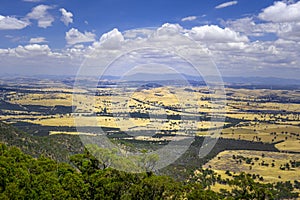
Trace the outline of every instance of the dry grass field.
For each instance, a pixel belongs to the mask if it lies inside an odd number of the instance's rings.
[[[19,96],[14,97],[11,101],[11,103],[25,105],[38,105],[53,106],[57,105],[70,106],[72,105],[72,94],[61,94],[57,93],[59,94],[27,94],[21,97]]]
[[[167,119],[149,119],[134,117],[116,117],[120,113],[143,113],[153,115],[161,115],[165,118],[168,115],[174,115],[197,116],[199,112],[209,115],[215,112],[224,112],[224,117],[228,117],[242,121],[238,124],[222,130],[222,137],[227,138],[250,140],[258,140],[269,143],[276,142],[283,140],[288,140],[288,144],[297,145],[297,137],[289,135],[292,133],[299,133],[299,125],[300,123],[299,114],[292,114],[300,111],[300,105],[295,103],[263,102],[257,102],[258,99],[264,99],[275,95],[283,97],[289,97],[293,99],[300,98],[299,93],[291,91],[275,90],[226,89],[227,95],[226,107],[221,109],[220,105],[214,103],[209,99],[214,97],[214,94],[208,94],[206,87],[196,87],[192,90],[184,88],[168,86],[148,89],[137,90],[134,88],[130,88],[126,91],[115,89],[112,92],[110,88],[98,88],[97,93],[105,95],[95,96],[88,94],[86,90],[77,90],[78,95],[72,96],[72,88],[65,88],[57,83],[53,83],[52,87],[47,87],[43,83],[39,83],[44,86],[39,89],[35,89],[37,93],[18,94],[13,92],[9,92],[10,103],[17,104],[23,106],[29,105],[55,107],[56,106],[76,106],[75,112],[91,115],[94,113],[110,113],[115,117],[99,116],[94,120],[87,116],[80,117],[80,124],[88,126],[92,124],[101,126],[118,127],[123,130],[136,129],[149,129],[171,131],[187,130],[192,128],[199,129],[198,135],[205,135],[211,133],[210,131],[200,131],[200,129],[221,128],[225,125],[230,125],[229,123],[217,122],[212,123],[208,120],[195,121]],[[51,115],[47,114],[22,111],[22,112],[6,110],[6,114],[0,115],[1,120],[13,122],[22,121],[29,122],[46,126],[75,126],[74,119],[70,114]],[[281,150],[298,149],[285,144],[279,145],[278,146]],[[261,113],[266,111],[283,111],[282,113],[276,114]],[[119,95],[114,96],[110,96],[111,93]],[[276,136],[269,134],[276,132]],[[288,134],[281,134],[281,132],[288,132]],[[26,114],[31,116],[26,118]]]
[[[300,152],[300,140],[289,140],[282,142],[275,145],[276,148],[282,151],[287,151]]]
[[[224,178],[231,178],[226,173],[227,170],[233,174],[237,174],[241,172],[245,172],[251,174],[258,174],[263,177],[263,182],[272,182],[285,181],[300,180],[300,166],[296,167],[292,167],[291,161],[296,161],[300,162],[300,154],[280,153],[275,152],[255,151],[247,151],[242,150],[238,151],[224,151],[218,154],[218,155],[203,166],[205,168],[210,168],[214,170]],[[288,164],[289,165],[289,169],[285,166]],[[283,166],[285,168],[283,171]],[[282,169],[279,168],[282,167]]]

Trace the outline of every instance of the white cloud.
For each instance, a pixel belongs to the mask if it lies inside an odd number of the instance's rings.
[[[288,40],[296,41],[300,42],[300,23],[288,23],[290,24],[286,24],[285,23],[284,28],[280,29],[277,34],[279,38],[285,39]]]
[[[251,35],[257,31],[253,30],[255,29],[256,24],[253,20],[253,18],[247,17],[243,18],[242,18],[234,20],[223,21],[222,24],[223,25],[232,29],[233,30],[240,32],[246,33],[247,35]]]
[[[231,6],[238,4],[238,1],[230,1],[228,2],[227,2],[220,4],[215,7],[217,9],[219,9]]]
[[[299,68],[300,61],[299,57],[299,53],[297,49],[296,44],[288,42],[275,42],[271,41],[265,42],[260,41],[256,41],[251,43],[246,44],[245,47],[240,49],[231,47],[227,44],[217,45],[210,45],[208,49],[211,49],[213,53],[213,58],[223,75],[230,76],[274,76],[286,78],[289,77],[297,78],[297,73],[295,69]]]
[[[177,70],[176,66],[180,67],[184,62],[172,54],[173,51],[167,52],[170,54],[163,54],[160,50],[171,47],[182,53],[182,58],[200,59],[199,54],[195,53],[200,51],[208,53],[217,65],[222,73],[227,76],[254,76],[258,75],[275,76],[299,77],[300,56],[299,47],[299,42],[291,40],[298,33],[295,25],[290,30],[282,28],[281,38],[274,41],[251,41],[244,35],[232,28],[222,28],[216,25],[195,27],[191,29],[185,29],[177,24],[169,24],[167,23],[156,29],[145,29],[129,31],[123,34],[118,29],[114,29],[109,32],[102,35],[99,40],[89,45],[82,45],[81,43],[89,41],[94,41],[95,35],[88,32],[82,33],[75,29],[70,29],[66,34],[66,39],[69,44],[74,44],[63,50],[51,50],[48,45],[31,44],[14,48],[0,49],[0,66],[11,66],[2,70],[2,72],[8,71],[12,68],[21,70],[25,66],[29,66],[25,69],[33,69],[28,67],[35,66],[35,69],[49,68],[48,73],[57,73],[62,74],[71,72],[76,73],[76,69],[84,60],[92,68],[89,75],[110,63],[115,59],[114,68],[118,74],[127,71],[128,67],[142,65],[156,61],[164,65],[170,66]],[[259,32],[259,25],[266,25],[254,23],[252,18],[241,21],[252,25],[249,32],[255,31]],[[184,34],[190,37],[197,42],[182,40]],[[123,55],[127,56],[123,63],[118,61],[119,56]],[[208,65],[202,63],[206,70]],[[203,49],[198,48],[200,44]],[[137,52],[132,52],[132,50],[137,50]],[[277,24],[275,23],[265,23],[268,24]],[[277,28],[269,28],[272,29],[277,30]]]
[[[182,22],[187,21],[193,21],[197,19],[197,17],[195,16],[187,16],[189,17],[185,17],[181,19]]]
[[[63,8],[61,8],[60,11],[62,15],[61,17],[61,21],[67,26],[70,24],[68,23],[73,23],[73,15],[72,13],[67,11]]]
[[[267,23],[262,23],[260,26],[263,28],[268,27],[264,30],[267,31],[273,31],[280,39],[296,41],[300,42],[300,1],[296,2],[296,3],[292,1],[285,1],[281,2],[275,2],[273,5],[266,8],[262,10],[262,11],[258,16],[259,19],[269,22]]]
[[[117,48],[110,50],[105,49],[101,44],[97,45],[93,45],[93,48],[88,47],[92,51],[85,51],[86,55],[92,55],[94,62],[89,59],[89,66],[95,66],[90,72],[102,66],[109,64],[108,60],[117,58],[124,52],[130,52],[134,49],[146,46],[155,50],[144,52],[143,50],[140,54],[132,53],[126,58],[126,62],[119,62],[118,59],[113,64],[116,75],[128,71],[128,66],[146,64],[147,62],[151,63],[158,60],[160,64],[165,64],[179,71],[174,65],[182,64],[178,59],[173,62],[172,56],[167,56],[160,52],[162,46],[169,47],[173,47],[182,53],[181,55],[193,56],[193,51],[201,51],[210,53],[221,72],[228,76],[245,76],[250,75],[254,76],[264,74],[279,76],[289,74],[295,78],[295,73],[291,72],[300,64],[299,53],[296,47],[298,43],[282,42],[278,43],[272,42],[264,42],[260,41],[252,42],[245,36],[228,28],[221,28],[217,26],[209,26],[195,27],[191,29],[184,29],[177,24],[165,24],[152,32],[152,34],[147,32],[148,37],[140,37],[137,33],[135,39],[132,34],[122,42],[118,42]],[[197,45],[191,42],[182,41],[178,35],[184,34],[189,36],[205,45],[203,49],[194,49]],[[209,66],[203,61],[199,61],[205,66]],[[278,69],[284,70],[284,73],[278,71]],[[79,52],[79,50],[71,50],[74,52]],[[104,38],[110,34],[104,34]],[[116,29],[114,32],[120,34]],[[202,59],[197,57],[192,59]],[[135,33],[140,31],[135,30]],[[207,70],[202,68],[201,70]]]
[[[178,24],[174,24],[166,23],[161,26],[162,27],[157,28],[149,38],[149,41],[159,43],[163,43],[167,46],[171,46],[175,43],[179,45],[182,45],[187,41],[181,38],[183,37],[177,37],[185,33],[186,31],[183,27]]]
[[[6,16],[4,16],[0,15],[0,30],[15,30],[22,29],[28,26],[29,24],[28,22],[20,20],[14,17]]]
[[[48,45],[30,44],[24,46],[20,45],[14,48],[0,49],[0,65],[2,66],[1,71],[3,73],[7,73],[24,75],[43,74],[54,74],[58,75],[67,74],[75,74],[78,66],[81,62],[80,58],[76,57],[72,57],[66,52],[56,50],[56,51],[51,50]]]
[[[178,24],[174,24],[166,23],[164,24],[160,27],[157,29],[157,33],[160,35],[172,35],[180,33],[178,32],[183,32],[183,28]]]
[[[284,24],[275,23],[271,22],[263,23],[256,23],[252,17],[247,17],[245,18],[244,18],[233,20],[226,21],[222,23],[225,26],[232,29],[232,30],[243,33],[249,36],[258,36],[256,37],[262,36],[266,33],[277,33],[281,30],[284,29]]]
[[[245,34],[249,36],[254,36],[258,37],[266,35],[271,33],[275,35],[279,38],[287,40],[300,41],[300,22],[283,22],[281,17],[280,22],[274,22],[280,20],[278,19],[273,22],[273,21],[262,22],[257,20],[255,21],[256,17],[247,17],[245,18],[244,18],[222,22],[223,25],[235,31]]]
[[[67,44],[72,45],[80,43],[91,42],[95,41],[95,34],[94,34],[90,32],[86,32],[82,33],[76,29],[75,28],[71,28],[68,32],[66,32],[65,38],[67,42]]]
[[[111,31],[102,35],[100,39],[100,43],[99,44],[103,47],[107,49],[116,49],[120,48],[122,43],[124,40],[124,38],[121,32],[119,32],[119,30],[115,28]]]
[[[261,19],[266,21],[277,22],[281,22],[279,23],[286,22],[300,22],[300,1],[296,2],[298,3],[289,4],[284,2],[276,2],[271,6],[264,9],[263,10],[258,16]]]
[[[195,40],[205,42],[219,43],[236,42],[248,42],[249,40],[247,36],[241,35],[237,32],[234,31],[229,28],[220,28],[219,26],[215,25],[206,25],[204,26],[194,27],[186,34]]]
[[[153,32],[153,30],[145,28],[143,29],[135,29],[124,31],[123,35],[124,39],[128,39],[141,38],[148,38]]]
[[[29,43],[33,44],[32,43],[38,44],[36,43],[47,43],[46,39],[43,37],[37,37],[35,38],[31,38],[29,42]]]
[[[6,49],[6,51],[3,49],[2,48],[2,53],[4,53],[8,56],[13,56],[21,58],[29,58],[37,56],[46,55],[51,55],[51,50],[48,45],[30,44],[28,45],[22,46],[20,45],[15,48],[10,49]]]
[[[31,54],[32,53],[34,52],[38,54],[46,54],[50,52],[51,52],[51,51],[48,45],[47,45],[32,44],[28,45],[27,45],[21,48]]]
[[[48,12],[48,10],[53,8],[53,7],[45,5],[39,5],[35,7],[34,7],[31,12],[27,14],[26,18],[29,19],[33,19],[38,21],[38,26],[44,28],[48,28],[46,27],[52,26],[52,22],[54,21],[54,17]]]

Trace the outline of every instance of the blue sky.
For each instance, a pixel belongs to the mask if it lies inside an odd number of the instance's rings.
[[[27,2],[20,0],[5,0],[1,2],[0,15],[7,16],[15,16],[19,18],[25,17],[33,7],[43,4],[55,7],[48,10],[55,19],[52,26],[46,29],[37,27],[34,20],[30,26],[18,31],[14,30],[3,30],[0,32],[1,40],[0,48],[13,47],[20,42],[24,44],[32,37],[43,36],[51,43],[48,44],[54,48],[63,48],[65,44],[64,34],[70,27],[74,27],[82,31],[88,30],[100,35],[117,27],[120,31],[137,28],[150,27],[158,27],[165,23],[178,23],[185,27],[189,27],[206,24],[219,24],[220,20],[233,19],[240,18],[247,15],[252,15],[260,12],[262,8],[272,4],[273,1],[266,1],[256,0],[252,1],[246,0],[240,1],[235,5],[220,9],[214,8],[225,1],[200,0],[185,1],[163,0],[154,0],[150,1],[132,0],[127,1],[121,0],[104,0],[80,1],[66,0]],[[73,23],[66,27],[59,21],[60,15],[59,8],[64,8],[73,14]],[[197,20],[190,22],[188,21],[182,22],[181,19],[190,16],[197,16]],[[7,39],[7,35],[13,36],[15,39]]]
[[[299,13],[300,5],[299,1],[283,1],[255,0],[251,1],[247,0],[230,1],[216,0],[193,0],[189,1],[157,0],[146,1],[136,0],[92,0],[88,1],[62,0],[2,0],[0,8],[0,65],[2,74],[60,74],[75,74],[86,55],[99,43],[100,47],[104,40],[112,40],[125,44],[124,32],[138,28],[151,28],[155,30],[161,28],[165,24],[170,24],[167,28],[176,30],[178,33],[186,35],[207,48],[222,74],[226,76],[279,76],[297,78],[299,74],[299,67],[300,17]],[[289,13],[287,18],[284,13]],[[109,36],[104,38],[105,33]]]

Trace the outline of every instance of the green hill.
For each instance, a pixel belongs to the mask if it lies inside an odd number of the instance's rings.
[[[58,161],[69,161],[69,154],[79,153],[83,153],[83,146],[78,136],[66,135],[41,136],[34,136],[21,131],[11,125],[6,124],[0,121],[0,142],[1,142],[9,146],[15,146],[20,148],[24,152],[35,157],[39,157],[37,156],[44,155],[50,157]]]

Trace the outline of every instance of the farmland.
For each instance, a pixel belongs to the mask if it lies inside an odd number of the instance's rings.
[[[0,85],[1,94],[0,107],[0,120],[16,127],[34,136],[51,138],[66,135],[73,137],[77,135],[85,135],[89,137],[97,137],[99,126],[111,138],[117,138],[122,147],[127,145],[136,147],[141,149],[148,148],[152,151],[173,140],[179,135],[183,138],[188,137],[197,137],[190,149],[171,167],[175,167],[184,163],[194,169],[201,166],[214,170],[224,178],[230,178],[230,174],[235,174],[242,172],[259,175],[257,180],[265,183],[300,179],[294,174],[299,174],[300,167],[292,162],[298,163],[300,159],[300,91],[294,88],[282,88],[276,89],[264,87],[268,89],[258,89],[246,87],[234,87],[226,85],[226,99],[221,99],[225,104],[212,100],[220,97],[204,85],[184,86],[164,84],[125,83],[127,87],[111,87],[115,82],[111,81],[103,83],[97,88],[74,88],[71,80],[37,80],[34,87],[29,84],[27,79],[15,81],[6,81]],[[202,140],[207,137],[219,138],[218,142],[207,158],[195,159]],[[216,188],[225,188],[229,186],[215,185]],[[84,132],[79,131],[83,129],[90,131]]]

